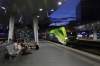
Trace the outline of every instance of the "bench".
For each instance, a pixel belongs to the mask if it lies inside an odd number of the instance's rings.
[[[14,44],[10,44],[12,45],[8,45],[7,48],[8,52],[10,56],[10,60],[12,60],[12,56],[16,56],[20,53],[21,49],[15,50],[14,48]]]

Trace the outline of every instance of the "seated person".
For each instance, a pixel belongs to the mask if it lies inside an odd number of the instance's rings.
[[[15,50],[19,50],[22,49],[21,44],[16,40],[15,39],[14,48]]]
[[[20,40],[19,42],[18,40],[18,48],[21,49],[22,49],[21,44]]]
[[[18,45],[17,40],[15,40],[14,47],[15,50],[18,50]]]
[[[38,47],[37,42],[35,42],[33,46],[30,47],[34,48],[32,49],[39,50],[39,45]]]
[[[12,43],[12,41],[13,40],[9,39],[9,43]]]
[[[32,53],[28,51],[28,45],[23,42],[25,41],[22,41],[21,44],[23,54],[32,54]]]

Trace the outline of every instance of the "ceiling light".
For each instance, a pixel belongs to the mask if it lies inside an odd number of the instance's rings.
[[[98,23],[99,25],[99,22]]]
[[[3,9],[5,9],[5,7],[0,7]]]
[[[87,26],[89,26],[88,24]]]
[[[20,20],[19,21],[20,23]]]
[[[41,11],[44,9],[39,9]]]
[[[26,28],[27,28],[27,27],[26,26]]]
[[[36,16],[39,18],[41,16]]]
[[[62,3],[63,2],[58,2],[58,5],[61,5]]]
[[[50,11],[55,11],[53,9]]]
[[[92,23],[92,25],[93,25],[93,24]]]
[[[2,28],[2,27],[1,26],[1,28]]]
[[[22,23],[23,23],[23,22],[22,21]]]

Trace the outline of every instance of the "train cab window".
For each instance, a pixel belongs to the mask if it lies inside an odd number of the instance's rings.
[[[62,31],[63,30],[57,30],[63,35],[64,35]]]
[[[68,35],[76,35],[76,31],[75,30],[67,29],[66,31]]]

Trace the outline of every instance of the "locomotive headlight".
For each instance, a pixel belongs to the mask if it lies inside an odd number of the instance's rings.
[[[78,39],[78,37],[75,38]]]
[[[68,39],[66,36],[65,39]]]

